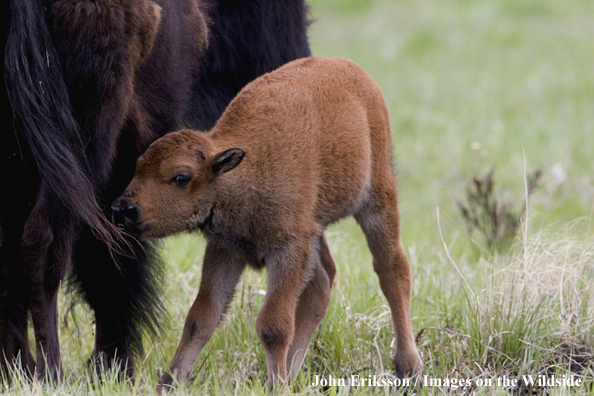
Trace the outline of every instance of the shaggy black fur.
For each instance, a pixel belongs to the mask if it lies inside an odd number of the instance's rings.
[[[306,34],[308,24],[307,9],[303,0],[285,0],[281,1],[265,0],[256,1],[221,0],[212,3],[209,8],[209,18],[213,21],[210,33],[208,50],[202,60],[199,77],[193,85],[189,101],[185,121],[192,129],[207,130],[211,129],[230,101],[245,84],[265,73],[271,71],[292,60],[311,55]]]
[[[56,291],[70,267],[72,284],[95,311],[96,337],[91,359],[127,364],[130,371],[134,368],[132,356],[142,352],[142,333],[155,333],[164,314],[159,292],[164,273],[153,247],[127,239],[127,245],[120,242],[122,237],[106,219],[110,216],[109,203],[122,193],[132,176],[137,156],[155,139],[183,124],[199,129],[210,129],[237,91],[249,81],[293,59],[310,55],[306,34],[306,7],[303,0],[218,0],[206,6],[195,0],[157,0],[160,10],[152,0],[10,0],[0,4],[0,42],[4,47],[2,67],[7,89],[0,91],[5,122],[0,135],[0,171],[3,175],[0,190],[0,372],[19,358],[24,369],[43,375],[48,371],[55,379],[61,374],[57,325]],[[29,311],[34,322],[37,363],[28,349],[27,331]]]

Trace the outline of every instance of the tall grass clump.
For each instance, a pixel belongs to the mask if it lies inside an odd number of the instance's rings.
[[[469,298],[463,325],[468,334],[468,357],[485,371],[500,375],[548,375],[563,373],[581,376],[592,386],[592,366],[594,362],[594,242],[580,240],[576,235],[581,234],[574,223],[551,235],[545,230],[522,239],[517,238],[508,256],[495,256],[490,262],[494,272],[484,281],[483,288],[475,299]]]

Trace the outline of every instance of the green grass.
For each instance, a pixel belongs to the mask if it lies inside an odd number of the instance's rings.
[[[592,221],[594,194],[594,23],[594,2],[583,0],[401,0],[312,0],[310,40],[315,56],[346,57],[360,64],[381,86],[391,113],[396,170],[398,174],[403,237],[414,275],[412,314],[420,352],[426,365],[424,374],[436,378],[479,379],[574,372],[590,385],[574,388],[550,387],[551,394],[592,394],[594,347],[594,227]],[[323,389],[311,386],[311,375],[342,375],[359,371],[360,375],[391,373],[392,333],[388,308],[371,267],[371,258],[362,235],[353,220],[345,220],[326,232],[339,271],[328,313],[310,347],[301,376],[283,393],[324,394]],[[0,393],[53,395],[58,394],[152,394],[160,371],[168,366],[180,338],[185,316],[197,292],[204,241],[197,236],[181,235],[164,241],[164,255],[168,266],[165,301],[172,315],[159,339],[146,341],[147,354],[135,382],[118,383],[113,376],[100,383],[85,367],[92,348],[92,316],[82,305],[69,312],[70,298],[61,298],[61,339],[66,381],[58,387],[18,380],[8,389],[0,387]],[[255,333],[255,321],[266,285],[264,273],[245,272],[229,314],[198,359],[195,380],[181,387],[180,394],[268,394],[261,383],[266,374],[265,359]],[[463,200],[470,178],[485,174],[494,167],[496,188],[519,209],[524,201],[524,173],[543,168],[542,187],[530,197],[528,225],[525,218],[511,251],[490,254],[470,241],[455,201]],[[386,388],[331,388],[328,394],[391,394]],[[504,386],[457,388],[457,394],[509,394]],[[451,387],[425,387],[419,394],[453,394]]]

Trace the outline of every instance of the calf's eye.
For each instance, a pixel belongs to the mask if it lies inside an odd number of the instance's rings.
[[[173,183],[179,186],[185,186],[189,183],[191,179],[190,176],[189,176],[181,174],[176,176],[171,179],[171,183]]]

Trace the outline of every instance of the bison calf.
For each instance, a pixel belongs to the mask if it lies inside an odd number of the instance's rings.
[[[335,266],[323,233],[328,225],[352,214],[363,230],[373,257],[373,265],[391,310],[396,337],[395,369],[400,377],[420,372],[422,364],[415,345],[410,317],[411,279],[409,264],[400,239],[396,184],[391,162],[392,151],[388,112],[379,88],[363,70],[351,61],[337,59],[305,58],[290,63],[257,79],[245,87],[230,104],[214,128],[206,133],[188,130],[172,133],[154,142],[138,160],[135,175],[125,193],[113,203],[115,223],[142,239],[163,237],[185,230],[200,230],[208,238],[199,293],[187,317],[181,341],[169,370],[159,381],[160,390],[173,383],[173,377],[180,381],[187,381],[200,352],[213,333],[232,299],[236,285],[246,265],[267,269],[268,291],[256,323],[257,333],[265,351],[269,383],[296,375],[311,338],[326,312],[335,273]]]

